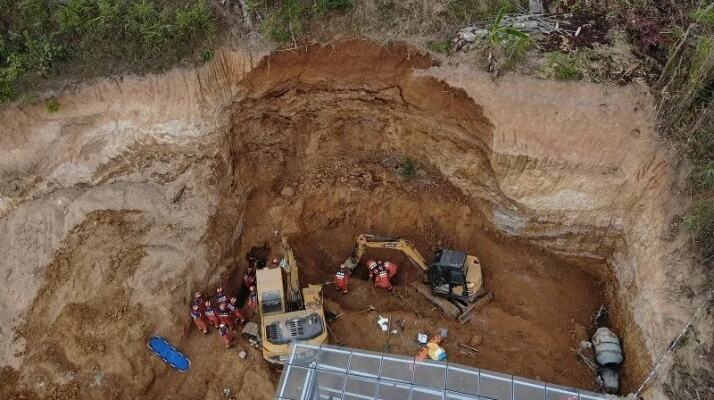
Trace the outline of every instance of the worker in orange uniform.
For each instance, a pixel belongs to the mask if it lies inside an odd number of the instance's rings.
[[[218,328],[218,331],[221,337],[223,338],[226,348],[230,348],[231,346],[231,342],[233,338],[232,330],[231,329],[228,325],[221,323]]]
[[[216,313],[218,317],[220,323],[226,325],[232,329],[235,322],[230,311],[229,311],[227,307],[227,303],[220,303],[218,309]]]
[[[335,275],[335,284],[337,288],[343,292],[343,294],[348,294],[348,281],[350,274],[350,270],[343,264],[341,264],[338,270]]]
[[[228,309],[232,314],[235,319],[240,321],[241,325],[245,323],[245,319],[240,310],[238,306],[238,302],[236,297],[232,297],[226,305]]]
[[[376,267],[377,273],[376,271],[374,286],[377,287],[389,290],[391,293],[394,290],[391,284],[389,277],[389,273],[387,269],[384,265]]]
[[[249,289],[248,304],[253,310],[257,310],[258,298],[256,288],[255,286],[251,286]]]
[[[206,318],[201,311],[199,305],[194,305],[191,312],[191,316],[194,322],[198,329],[202,331],[204,334],[208,334],[208,326]]]
[[[215,309],[211,305],[210,301],[206,301],[204,304],[205,306],[204,310],[204,314],[205,316],[208,320],[214,327],[214,328],[218,328],[220,323],[218,316]]]

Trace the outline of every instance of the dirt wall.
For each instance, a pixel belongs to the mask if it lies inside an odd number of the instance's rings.
[[[243,390],[245,398],[271,397],[270,372],[222,353],[219,345],[206,348],[190,331],[186,304],[193,289],[210,286],[229,273],[249,228],[248,208],[254,195],[267,187],[277,197],[286,185],[294,189],[294,202],[341,177],[321,172],[317,160],[382,161],[388,157],[417,159],[425,174],[420,177],[436,195],[458,198],[472,220],[469,222],[500,242],[516,241],[561,255],[608,262],[554,264],[549,269],[586,273],[605,283],[604,292],[615,310],[615,327],[624,335],[629,389],[644,376],[654,357],[675,336],[700,298],[704,271],[686,255],[686,237],[671,228],[673,222],[686,206],[676,184],[687,169],[653,134],[652,100],[643,89],[556,83],[509,76],[494,83],[484,73],[452,66],[437,66],[428,57],[401,43],[385,47],[368,41],[350,40],[264,56],[245,51],[218,52],[216,60],[197,70],[176,70],[161,76],[105,80],[59,97],[60,112],[49,115],[41,105],[10,106],[0,116],[0,275],[9,289],[0,297],[0,363],[18,372],[2,371],[10,390],[39,393],[41,397],[76,387],[69,398],[111,394],[112,398],[165,398],[166,383],[177,398],[217,398],[220,384]],[[106,241],[119,240],[141,254],[116,284],[117,304],[125,304],[131,318],[115,321],[112,329],[97,330],[97,343],[114,342],[116,331],[133,332],[118,352],[113,345],[99,355],[76,344],[84,343],[83,335],[71,332],[52,343],[62,357],[35,357],[44,331],[83,323],[72,316],[103,300],[101,278],[91,274],[104,255],[123,258],[124,246],[115,250],[95,245],[68,259],[73,279],[56,282],[52,273],[65,253],[76,254],[78,231],[108,221]],[[143,353],[142,334],[160,332],[197,356],[195,374],[177,378]],[[41,294],[58,285],[62,293],[81,293],[46,308]],[[284,171],[301,171],[304,154],[315,168],[304,170],[309,176],[284,178]],[[97,219],[98,215],[132,212],[112,229],[115,219]],[[112,385],[96,384],[96,370],[113,377]],[[306,227],[282,226],[279,228],[296,234]],[[365,174],[345,179],[367,182]],[[391,181],[372,174],[369,181]],[[650,392],[653,399],[662,394],[657,387]],[[49,381],[38,380],[48,370]],[[337,213],[335,225],[346,218]]]

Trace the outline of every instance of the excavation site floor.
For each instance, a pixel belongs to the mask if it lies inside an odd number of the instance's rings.
[[[196,69],[174,69],[160,75],[103,79],[56,97],[61,110],[49,114],[43,104],[10,104],[0,112],[0,399],[225,399],[228,392],[240,399],[272,399],[279,375],[246,340],[237,339],[228,351],[215,331],[205,336],[193,326],[188,310],[194,291],[212,292],[220,284],[243,303],[248,296],[241,282],[246,267],[245,254],[256,246],[268,246],[267,260],[278,255],[280,239],[286,238],[296,253],[302,285],[330,282],[362,233],[386,234],[410,240],[428,261],[437,248],[458,248],[481,258],[485,286],[494,300],[463,326],[448,318],[409,285],[421,275],[401,252],[368,250],[364,258],[386,259],[399,264],[395,295],[376,288],[360,272],[351,278],[349,295],[324,285],[325,311],[340,317],[330,323],[330,343],[366,350],[413,356],[418,332],[434,334],[448,328],[446,347],[449,361],[582,389],[597,390],[596,376],[575,353],[594,331],[593,317],[602,304],[609,310],[608,324],[620,337],[625,355],[621,373],[621,394],[635,390],[705,298],[706,270],[691,256],[690,238],[677,227],[688,205],[682,183],[690,166],[656,137],[654,103],[646,89],[638,85],[620,87],[554,82],[507,74],[494,81],[488,74],[450,60],[441,60],[409,45],[350,38],[273,52],[237,48],[217,51],[214,60]],[[644,399],[676,399],[675,394],[709,380],[713,323],[708,313],[696,330],[696,340],[687,341],[644,392]],[[146,349],[147,338],[159,333],[192,360],[188,373],[177,372]],[[395,320],[398,334],[387,337],[375,323],[379,315]],[[459,342],[478,348],[475,358],[458,351]]]

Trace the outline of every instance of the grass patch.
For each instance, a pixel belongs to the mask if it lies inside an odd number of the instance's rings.
[[[344,10],[351,9],[354,5],[353,0],[314,0],[313,9],[316,14],[320,16],[325,14],[330,11],[335,10]]]
[[[443,41],[432,41],[427,43],[427,48],[432,52],[440,54],[451,55],[453,47],[451,42],[448,40]]]
[[[58,112],[60,108],[60,104],[56,99],[52,98],[48,100],[47,101],[45,105],[47,112],[51,114]]]
[[[409,158],[404,158],[398,167],[397,172],[400,177],[404,180],[411,180],[415,178],[417,171],[417,167],[416,162]]]
[[[103,69],[115,73],[120,69],[128,70],[157,69],[163,66],[168,66],[189,55],[212,37],[216,29],[215,18],[206,0],[67,0],[63,1],[29,0],[12,1],[0,0],[0,102],[14,100],[23,86],[56,73],[59,66],[71,62],[82,65],[86,69]]]
[[[206,48],[201,51],[201,58],[204,62],[208,62],[212,60],[214,57],[214,51],[211,49]]]
[[[714,257],[714,201],[710,200],[705,200],[696,204],[683,219],[683,225],[688,232],[692,234],[695,239],[702,247],[704,257],[707,259]]]
[[[457,25],[469,25],[476,22],[481,22],[491,20],[498,15],[501,10],[507,14],[519,12],[519,7],[524,7],[527,9],[528,1],[524,0],[492,0],[488,1],[478,0],[448,0],[446,7],[447,13],[451,22]]]
[[[709,25],[710,27],[714,27],[714,7],[710,6],[704,9],[697,10],[691,13],[691,18],[698,22]]]
[[[546,55],[546,62],[541,68],[541,74],[544,78],[568,81],[581,80],[585,77],[585,72],[586,66],[583,58],[577,54],[573,54],[558,52],[551,52]]]
[[[505,54],[505,59],[504,68],[511,69],[525,60],[527,51],[533,46],[533,41],[530,37],[512,36],[503,41],[503,47]]]
[[[297,38],[303,33],[303,25],[301,21],[304,11],[302,4],[297,0],[284,0],[280,6],[269,13],[267,17],[263,22],[261,26],[262,31],[273,40],[279,42],[286,42],[291,41],[296,42]]]

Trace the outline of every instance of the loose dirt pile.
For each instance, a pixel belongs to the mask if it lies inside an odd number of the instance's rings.
[[[358,233],[385,233],[409,238],[428,257],[436,247],[455,247],[481,256],[487,286],[496,299],[465,327],[446,320],[406,284],[418,275],[400,254],[372,252],[370,256],[391,258],[403,266],[396,283],[401,298],[376,291],[365,281],[353,278],[354,288],[346,297],[327,287],[328,310],[344,314],[331,327],[344,345],[385,351],[385,338],[374,322],[376,315],[356,312],[370,306],[405,322],[404,332],[390,340],[388,351],[413,355],[415,332],[449,327],[451,344],[481,336],[480,357],[472,360],[447,346],[452,361],[593,390],[593,376],[570,351],[590,334],[591,317],[602,303],[610,307],[614,329],[623,337],[626,355],[624,389],[633,390],[651,368],[654,358],[691,316],[691,305],[700,301],[704,276],[699,265],[683,257],[686,238],[671,229],[671,221],[685,206],[676,193],[677,175],[686,169],[652,137],[652,100],[636,88],[595,87],[510,78],[496,82],[472,70],[438,65],[406,45],[350,40],[268,55],[225,52],[199,71],[174,71],[164,76],[97,84],[60,99],[61,112],[49,116],[39,106],[9,109],[0,117],[0,231],[8,233],[0,239],[0,273],[8,289],[0,298],[1,397],[219,399],[226,387],[242,398],[271,398],[276,376],[243,341],[236,347],[249,351],[247,360],[238,359],[237,349],[225,351],[217,335],[204,336],[191,327],[187,305],[194,290],[207,290],[224,281],[235,292],[246,251],[264,241],[273,246],[285,234],[296,250],[304,284],[325,282],[348,254]],[[192,372],[179,375],[145,350],[145,339],[158,331],[192,358]],[[711,369],[684,350],[668,375]],[[399,168],[409,158],[417,168],[407,175]],[[647,395],[658,399],[664,386],[658,383]]]

